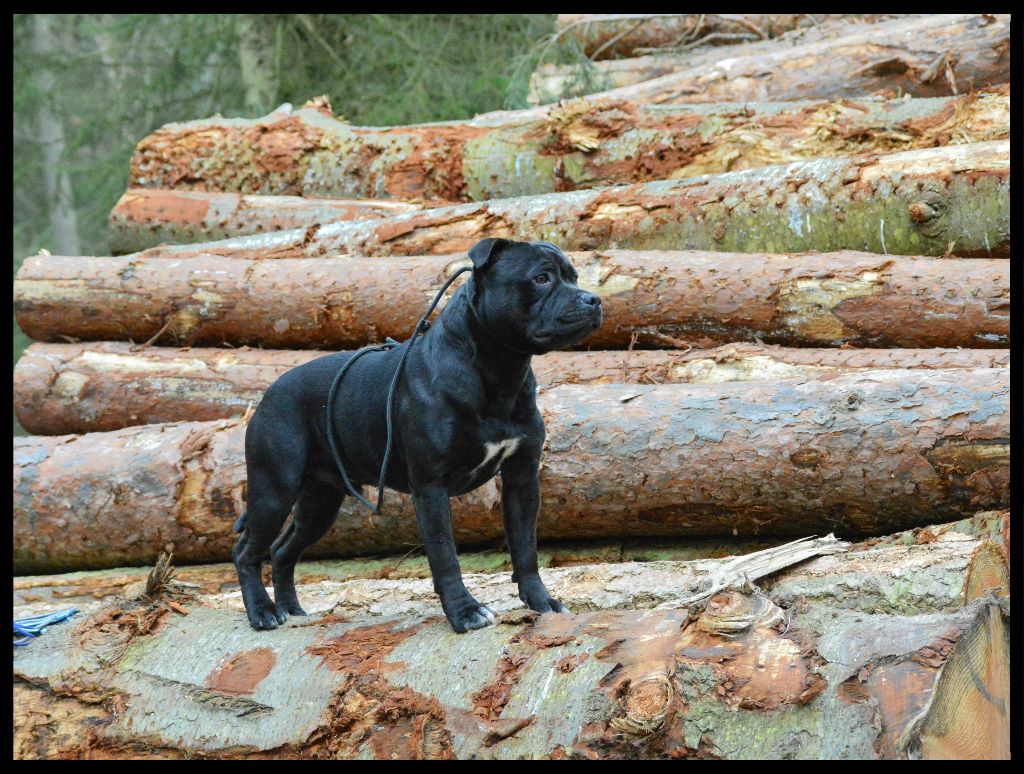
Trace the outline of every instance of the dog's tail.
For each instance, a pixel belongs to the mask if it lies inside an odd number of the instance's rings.
[[[239,533],[244,530],[247,518],[247,511],[244,511],[240,517],[236,521],[233,526],[233,533]]]

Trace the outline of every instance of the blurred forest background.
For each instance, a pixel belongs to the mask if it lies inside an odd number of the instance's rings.
[[[354,124],[380,126],[465,118],[486,111],[524,107],[529,77],[554,27],[555,15],[215,15],[22,14],[14,16],[14,229],[14,273],[24,257],[43,250],[62,255],[108,255],[106,217],[126,186],[131,154],[137,142],[163,124],[212,116],[258,117],[287,101],[297,106],[316,95],[327,94],[337,115]],[[14,324],[14,361],[29,342]]]

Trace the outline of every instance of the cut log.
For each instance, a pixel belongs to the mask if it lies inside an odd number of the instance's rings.
[[[546,239],[567,250],[626,248],[722,250],[740,252],[860,249],[889,254],[945,255],[954,243],[958,256],[1008,256],[1010,227],[1009,141],[992,141],[889,154],[866,154],[839,159],[822,159],[707,176],[442,207],[379,219],[325,224],[317,228],[285,231],[198,244],[154,248],[134,255],[180,257],[209,254],[239,257],[312,257],[348,254],[369,256],[435,254],[466,251],[481,238]]]
[[[197,191],[177,191],[130,189],[118,201],[109,217],[111,250],[116,254],[134,252],[163,243],[192,243],[260,233],[313,226],[324,222],[383,217],[418,210],[420,206],[397,201],[353,199],[341,200],[304,198],[292,196],[245,196],[233,193],[208,193]]]
[[[22,355],[14,370],[14,411],[28,433],[47,435],[108,431],[136,425],[181,421],[205,421],[239,416],[258,403],[271,383],[288,370],[327,353],[318,351],[200,348],[179,349],[162,347],[142,349],[123,343],[103,342],[94,344],[33,344]],[[557,352],[533,358],[533,370],[542,391],[563,384],[640,383],[646,384],[707,383],[798,378],[857,369],[900,368],[988,368],[1009,366],[1009,349],[800,349],[751,344],[731,344],[710,350],[679,351],[635,350],[623,352]]]
[[[846,17],[839,14],[819,14],[810,19],[804,14],[560,14],[556,18],[556,31],[560,40],[576,42],[584,55],[595,60],[614,59],[633,56],[637,48],[657,48],[706,39],[708,45],[721,45],[733,42],[735,38],[723,37],[739,33],[752,34],[755,39],[775,38],[784,32],[830,19]]]
[[[945,544],[823,557],[779,574],[770,599],[727,590],[690,609],[601,609],[631,599],[646,601],[679,594],[681,579],[693,590],[703,573],[673,566],[617,565],[544,571],[545,578],[580,614],[539,616],[520,610],[503,614],[497,626],[456,636],[434,607],[424,616],[406,600],[428,581],[401,581],[391,595],[372,588],[359,614],[314,616],[257,638],[238,611],[173,597],[122,599],[73,624],[59,627],[14,655],[14,756],[20,758],[214,757],[219,758],[653,758],[853,758],[940,757],[958,752],[966,757],[1008,758],[1009,606],[991,595],[960,608],[953,592],[928,600],[924,613],[902,607],[921,589],[947,589],[951,567],[968,560]],[[509,579],[469,578],[470,589],[500,610],[519,605]],[[848,593],[858,578],[881,589],[887,580],[907,591],[898,599]],[[983,713],[968,739],[951,720],[972,721],[958,705]],[[784,609],[787,585],[798,602]],[[816,582],[802,595],[809,569]]]
[[[763,57],[791,49],[841,39],[876,27],[869,25],[888,19],[901,18],[896,15],[846,15],[826,14],[820,22],[783,31],[777,37],[762,40],[749,28],[744,32],[715,32],[670,46],[661,46],[654,50],[642,47],[629,58],[591,61],[571,56],[561,58],[576,61],[572,64],[539,64],[531,76],[526,102],[536,105],[570,97],[608,90],[684,71],[715,66],[724,59]],[[703,34],[710,16],[706,15],[704,24],[698,32]],[[726,48],[710,45],[715,42],[727,44]]]
[[[686,56],[678,60],[684,70],[599,92],[597,96],[630,101],[679,104],[696,102],[855,98],[867,94],[938,96],[962,93],[1010,81],[1010,14],[932,14],[865,25],[848,35],[795,45],[760,45],[756,53],[736,56],[728,49],[722,49],[716,58],[694,64]],[[538,82],[533,89],[537,98],[546,95]]]
[[[586,346],[602,347],[703,345],[743,340],[805,346],[928,347],[997,347],[1009,344],[1010,261],[903,257],[847,252],[789,255],[604,250],[569,255],[579,274],[579,286],[602,296],[605,324],[585,341]],[[95,258],[40,256],[26,257],[15,279],[15,315],[22,330],[38,341],[123,340],[194,345],[248,344],[288,348],[353,348],[388,337],[406,340],[442,283],[470,260],[463,255],[366,260],[355,258],[264,260],[209,256],[179,262],[145,257]]]
[[[310,107],[249,121],[214,119],[167,125],[139,143],[132,161],[132,184],[138,186],[249,193],[287,193],[325,197],[381,197],[475,201],[733,171],[780,163],[872,151],[902,151],[956,143],[998,140],[1009,138],[1009,85],[984,93],[932,99],[881,99],[694,105],[679,107],[635,105],[625,101],[579,100],[542,109],[483,115],[470,121],[379,129],[353,127]]]
[[[541,465],[542,507],[538,526],[541,539],[735,535],[878,534],[960,518],[979,510],[1009,507],[1009,369],[885,370],[829,375],[812,379],[699,385],[562,385],[538,396],[548,435]],[[81,436],[14,438],[14,567],[21,574],[151,563],[168,544],[182,564],[228,560],[234,539],[229,529],[244,507],[244,425],[237,419],[147,426]],[[332,531],[309,552],[312,557],[340,557],[402,551],[420,543],[410,497],[391,492],[384,513],[371,518],[348,498]],[[452,503],[454,535],[464,545],[501,538],[498,483],[496,479]]]
[[[322,611],[321,604],[341,593],[346,597],[346,607],[356,611],[359,606],[372,604],[375,589],[380,597],[411,593],[407,584],[395,584],[383,589],[379,580],[430,579],[430,570],[424,553],[407,553],[387,557],[300,561],[296,569],[296,583],[309,587],[313,610]],[[612,564],[624,562],[679,562],[719,558],[761,550],[785,542],[785,538],[746,540],[738,541],[734,539],[681,541],[661,538],[657,540],[550,542],[538,547],[538,563],[540,568],[573,567],[588,564]],[[61,574],[15,577],[13,584],[13,601],[15,617],[51,612],[73,605],[81,611],[93,609],[145,581],[152,567],[123,567]],[[201,595],[225,595],[210,604],[240,607],[240,596],[231,592],[238,589],[238,577],[233,563],[178,566],[176,578]],[[462,571],[467,574],[512,572],[509,552],[503,547],[476,552],[463,552],[459,557]],[[436,604],[427,593],[418,592],[407,601],[428,606],[426,613]],[[969,533],[966,525],[957,536],[966,541],[981,531]],[[555,576],[562,587],[568,584],[570,577],[560,573]],[[265,584],[271,585],[270,569],[268,564],[263,570]],[[359,579],[372,581],[361,585],[352,585],[345,582]],[[611,590],[617,593],[625,590],[616,586]]]

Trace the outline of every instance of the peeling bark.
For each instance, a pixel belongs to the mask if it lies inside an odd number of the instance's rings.
[[[854,27],[849,34],[801,44],[760,44],[749,56],[723,48],[697,62],[685,56],[677,60],[679,71],[597,93],[599,97],[645,102],[678,104],[696,102],[831,99],[881,93],[927,97],[962,93],[1010,81],[1010,14],[932,14]],[[541,80],[532,84],[535,98],[558,99],[562,94],[550,94]],[[669,66],[671,60],[664,58],[657,66]],[[649,70],[641,70],[637,77],[649,76]]]
[[[729,42],[713,36],[734,33],[753,33],[755,37],[774,38],[790,30],[829,20],[863,16],[848,14],[815,14],[813,21],[805,14],[559,14],[556,20],[556,32],[561,33],[561,39],[576,41],[584,55],[597,61],[633,56],[637,48],[658,48],[696,40],[710,36],[707,45],[721,45]]]
[[[14,370],[14,410],[19,421],[28,433],[46,435],[108,431],[136,425],[181,421],[203,421],[236,417],[258,404],[269,385],[288,370],[328,353],[317,351],[161,347],[141,349],[122,343],[103,342],[94,344],[33,344],[21,357]],[[715,383],[739,381],[797,379],[852,370],[887,368],[992,368],[1009,366],[1009,349],[795,349],[752,344],[731,344],[710,350],[678,351],[636,350],[621,352],[557,352],[533,358],[533,370],[542,391],[563,384],[637,383],[642,384]]]
[[[878,534],[959,518],[979,510],[1009,506],[1009,375],[1007,369],[881,370],[795,380],[699,385],[563,385],[538,396],[548,435],[541,464],[542,507],[538,526],[541,539],[735,535]],[[242,422],[226,420],[145,426],[106,433],[14,439],[14,567],[20,574],[150,563],[169,544],[183,564],[227,560],[234,538],[229,527],[242,510],[245,481]],[[331,532],[310,551],[311,557],[344,556],[401,551],[420,542],[410,497],[391,492],[383,514],[372,517],[347,499]],[[454,537],[464,545],[501,538],[498,479],[452,502]]]
[[[1008,679],[1007,610],[989,596],[962,608],[947,579],[952,569],[970,563],[965,544],[936,544],[823,557],[779,573],[767,599],[727,591],[692,609],[645,610],[653,601],[693,590],[714,565],[613,565],[544,571],[546,581],[578,614],[540,616],[521,610],[508,577],[470,576],[469,588],[504,613],[498,626],[456,636],[432,608],[402,601],[428,592],[429,581],[341,584],[345,601],[328,615],[294,620],[269,635],[256,635],[245,626],[236,600],[227,610],[213,598],[194,600],[178,615],[158,601],[122,599],[14,653],[15,757],[416,758],[480,758],[551,757],[896,758],[904,747],[925,758],[946,751],[930,741],[950,739],[941,709],[954,697],[987,714],[968,751],[971,757],[1007,755],[996,743],[1008,728],[1008,705],[987,705],[983,697],[1006,696]],[[862,600],[848,590],[860,576],[870,588],[903,588],[899,595]],[[928,601],[916,607],[908,602],[915,595]]]
[[[999,140],[1009,138],[1009,88],[1001,85],[985,93],[933,99],[857,99],[770,103],[707,104],[681,107],[647,106],[620,100],[577,100],[537,110],[487,114],[468,121],[386,128],[352,127],[311,107],[252,120],[214,119],[167,125],[139,143],[133,158],[131,186],[264,194],[284,193],[318,197],[476,201],[736,171],[774,164],[867,152],[902,151],[948,144]]]
[[[189,243],[312,226],[322,222],[377,218],[418,210],[419,206],[396,201],[311,199],[287,196],[246,196],[230,193],[130,189],[121,197],[108,218],[111,234],[111,250],[116,254],[138,251],[164,243]]]
[[[566,250],[626,248],[641,249],[701,249],[740,252],[860,249],[879,253],[945,255],[953,242],[958,255],[1000,257],[1009,253],[1009,141],[994,141],[888,154],[867,154],[840,159],[822,159],[707,176],[441,207],[375,220],[354,221],[192,245],[158,247],[133,255],[177,257],[211,254],[239,257],[311,257],[347,254],[370,256],[436,254],[466,251],[483,236],[550,240]]]
[[[903,257],[847,252],[789,255],[605,250],[571,254],[581,287],[601,295],[606,321],[585,343],[594,347],[678,346],[680,340],[700,346],[742,340],[802,346],[923,347],[997,347],[1009,344],[1009,261]],[[181,262],[148,257],[92,258],[37,256],[26,258],[16,277],[14,309],[20,328],[37,341],[130,340],[185,345],[253,345],[288,348],[353,348],[388,337],[405,340],[445,279],[469,261],[462,255],[365,260],[353,257],[279,260],[200,255]]]

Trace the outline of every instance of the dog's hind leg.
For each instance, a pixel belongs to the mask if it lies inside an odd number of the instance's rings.
[[[252,441],[247,437],[246,449],[247,467],[247,509],[244,530],[233,551],[233,557],[249,622],[256,629],[272,629],[287,620],[287,612],[271,600],[262,581],[261,567],[299,495],[307,453],[305,438],[292,436],[289,443],[283,443],[279,437],[276,444],[263,447],[257,435]]]
[[[298,600],[294,582],[295,565],[305,550],[323,537],[334,523],[344,496],[335,488],[324,483],[305,481],[293,514],[293,519],[288,529],[274,544],[271,550],[271,561],[275,603],[290,615],[306,615]]]

